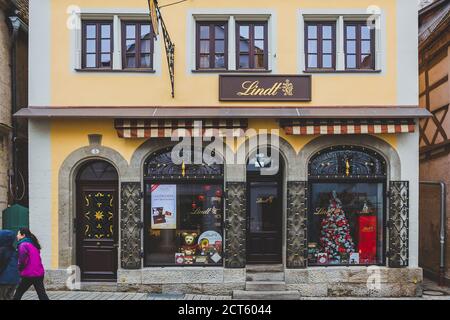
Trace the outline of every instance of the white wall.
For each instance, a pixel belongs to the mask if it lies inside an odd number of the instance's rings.
[[[51,150],[50,131],[50,121],[41,119],[39,120],[29,120],[29,191],[30,213],[30,229],[38,238],[42,246],[42,257],[45,268],[49,268],[51,264],[52,241],[51,210],[52,193],[51,192],[51,159],[50,154]]]

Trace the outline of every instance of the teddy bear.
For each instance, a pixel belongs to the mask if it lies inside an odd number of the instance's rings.
[[[183,234],[182,232],[183,243],[181,247],[181,251],[184,255],[184,263],[187,264],[193,264],[194,262],[194,257],[196,253],[198,245],[196,243],[196,239],[198,235],[197,233],[192,233],[184,232]]]

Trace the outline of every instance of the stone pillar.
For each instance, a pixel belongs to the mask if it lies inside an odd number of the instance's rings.
[[[141,269],[141,231],[142,227],[141,216],[141,188],[139,182],[122,182],[121,187],[121,267],[124,269]]]
[[[287,212],[286,231],[287,253],[286,260],[287,268],[306,268],[307,252],[306,238],[307,218],[307,208],[306,203],[307,185],[307,181],[287,181]]]
[[[246,182],[227,182],[226,187],[226,202],[225,237],[225,268],[244,268],[246,264]]]

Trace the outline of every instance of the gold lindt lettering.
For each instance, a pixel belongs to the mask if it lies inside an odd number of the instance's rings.
[[[279,93],[278,92],[282,86],[282,83],[278,82],[274,83],[273,87],[267,88],[263,88],[259,86],[260,82],[258,81],[245,81],[242,83],[242,87],[243,91],[237,93],[238,96],[275,96]]]

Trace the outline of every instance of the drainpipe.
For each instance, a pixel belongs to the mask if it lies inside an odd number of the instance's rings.
[[[439,286],[445,286],[445,265],[446,231],[446,197],[447,193],[446,188],[446,184],[441,181],[423,181],[419,183],[423,185],[440,186],[440,254],[439,277]]]
[[[18,35],[22,22],[17,16],[10,16],[9,18],[11,26],[10,51],[11,84],[11,121],[12,127],[11,148],[10,148],[12,160],[12,167],[10,170],[9,178],[10,190],[10,200],[12,205],[16,201],[17,185],[16,181],[17,177],[17,157],[16,153],[17,133],[17,122],[14,116],[13,116],[17,109],[17,67],[16,50],[17,46],[16,42],[18,37]]]

